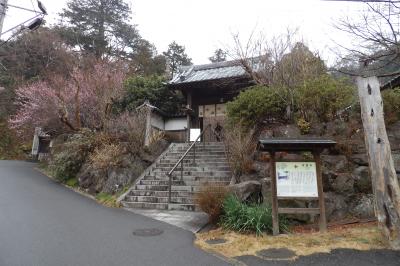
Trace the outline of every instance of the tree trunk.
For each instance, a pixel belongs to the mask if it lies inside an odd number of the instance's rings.
[[[363,78],[359,77],[357,80],[359,97],[360,99],[361,113],[369,162],[369,166],[375,200],[375,214],[379,224],[393,249],[400,249],[400,189],[392,157],[389,140],[388,139],[384,122],[383,105],[380,90],[380,84],[376,77]]]

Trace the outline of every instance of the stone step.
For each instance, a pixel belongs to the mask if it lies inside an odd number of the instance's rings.
[[[163,191],[168,191],[168,185],[144,185],[139,184],[135,185],[135,190],[146,190]],[[171,190],[174,191],[182,191],[191,192],[196,191],[193,187],[185,185],[181,185],[175,186],[177,185],[172,185]]]
[[[193,176],[196,177],[231,177],[232,175],[230,171],[209,171],[205,172],[199,171],[184,171],[183,174],[183,180],[184,178]],[[168,175],[169,171],[154,169],[151,174],[148,174],[157,178],[168,177]],[[181,173],[180,169],[176,169],[171,175],[177,177],[181,178]]]
[[[168,192],[168,185],[156,185],[158,186],[152,185],[135,185],[135,190],[158,191],[164,191]],[[186,185],[182,186],[178,186],[172,185],[171,190],[171,191],[182,192],[200,192],[202,188],[201,186],[188,186]]]
[[[225,158],[197,158],[196,156],[196,164],[207,164],[211,162],[224,163],[228,163],[228,160]],[[181,157],[177,158],[164,157],[164,158],[160,160],[160,163],[169,163],[176,164],[180,158]],[[193,163],[193,158],[186,158],[183,160],[184,164],[189,164]]]
[[[127,196],[124,201],[131,202],[141,202],[160,203],[169,203],[169,198],[168,196],[164,197],[146,196]],[[171,197],[171,203],[186,204],[194,204],[195,200],[193,198],[187,197],[172,197],[172,194]]]
[[[195,157],[196,162],[199,158],[200,162],[202,160],[209,161],[213,161],[216,159],[221,159],[226,160],[226,159],[225,155],[208,155],[210,154],[200,155],[196,154],[196,159]],[[175,154],[173,155],[166,155],[166,156],[161,159],[164,159],[175,160],[176,163],[182,156],[182,154]],[[187,160],[187,162],[193,161],[193,157],[192,155],[189,155],[183,159],[186,160]]]
[[[209,171],[215,172],[226,171],[230,171],[230,167],[228,166],[214,166],[214,167],[207,165],[209,166],[193,166],[195,165],[189,166],[184,166],[186,165],[183,166],[184,172],[211,172]],[[164,172],[168,172],[174,167],[166,166],[167,167],[159,166],[155,166],[157,167],[153,169],[155,170]],[[180,165],[175,169],[181,169],[181,165]]]
[[[214,177],[216,176],[210,177],[201,177],[191,176],[187,176],[185,177],[184,177],[183,181],[197,181],[204,182],[223,181],[229,181],[231,180],[231,176],[223,177]],[[148,175],[143,177],[143,180],[164,180],[168,181],[169,179],[170,178],[166,176],[160,177],[156,177],[152,175]],[[180,180],[180,176],[173,176],[173,180],[177,180],[178,181]]]
[[[176,204],[170,203],[172,204],[168,204],[168,210],[172,210],[187,211],[200,211],[199,207],[194,204]]]
[[[128,208],[132,208],[149,209],[153,209],[168,210],[168,203],[158,203],[140,202],[132,202],[123,200],[121,203],[124,207]]]
[[[203,181],[186,181],[188,180],[181,181],[173,180],[172,182],[172,186],[200,186],[206,183],[211,184],[217,186],[224,186],[229,185],[229,181],[207,181],[209,182]],[[168,186],[170,181],[166,180],[141,180],[139,184],[139,185],[158,186]]]
[[[219,191],[218,187],[225,187],[229,185],[232,175],[230,170],[230,166],[226,157],[225,148],[223,143],[214,143],[198,144],[196,147],[195,165],[193,162],[194,154],[194,150],[190,151],[187,156],[183,161],[183,177],[181,181],[181,172],[179,166],[175,170],[172,177],[171,196],[171,203],[168,203],[169,199],[169,178],[167,175],[186,151],[191,144],[190,143],[180,144],[172,144],[169,151],[165,153],[158,160],[157,164],[147,171],[143,178],[133,187],[122,202],[123,206],[133,208],[194,211],[199,209],[195,204],[196,195],[204,188],[203,184],[209,184],[211,188]]]
[[[138,202],[121,201],[121,203],[124,207],[131,208],[152,209],[171,210],[192,211],[198,210],[198,208],[193,204],[177,204],[159,203],[139,202]]]
[[[226,162],[209,162],[205,163],[203,162],[199,163],[197,160],[195,166],[200,167],[207,167],[211,169],[214,169],[214,167],[229,167],[229,164]],[[172,163],[161,162],[156,164],[156,167],[164,167],[171,168],[175,166],[176,162]],[[184,162],[183,164],[184,168],[189,167],[193,167],[193,163],[192,160],[189,162]],[[180,165],[179,166],[180,168]]]
[[[197,145],[204,145],[208,147],[211,146],[224,146],[224,143],[222,142],[197,142],[196,146]],[[174,149],[176,147],[188,147],[194,143],[192,142],[188,142],[184,143],[174,143],[173,145]]]
[[[225,157],[226,155],[224,151],[211,151],[213,152],[205,151],[197,151],[197,149],[195,153],[197,158],[198,155],[199,156],[218,156]],[[175,156],[182,157],[185,151],[172,151],[166,153],[165,156]],[[192,151],[187,154],[187,157],[192,157],[194,156],[194,152]]]
[[[169,193],[168,191],[164,191],[148,190],[131,190],[128,196],[145,196],[164,197],[168,197]],[[171,191],[171,196],[174,197],[191,197],[195,194],[193,192],[179,191]]]
[[[196,149],[196,153],[199,152],[221,152],[225,153],[225,148],[216,148],[218,147],[212,148],[204,148],[200,146],[197,146]],[[177,148],[179,149],[174,149],[169,152],[179,152],[183,153],[187,151],[187,148]],[[194,150],[194,148],[193,147],[189,153],[192,153]]]

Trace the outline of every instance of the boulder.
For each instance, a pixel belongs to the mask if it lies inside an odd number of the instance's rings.
[[[139,152],[139,156],[141,159],[143,161],[149,165],[153,162],[158,158],[158,155],[147,151],[142,150]]]
[[[239,179],[239,183],[243,182],[252,181],[257,181],[264,177],[265,176],[260,176],[259,173],[254,173],[248,174],[250,173],[246,173],[239,176],[241,177],[237,178]]]
[[[392,156],[394,164],[395,169],[397,173],[400,173],[400,152],[398,153],[392,153]]]
[[[261,186],[261,191],[263,199],[263,203],[264,202],[271,205],[272,203],[272,198],[271,183],[271,179],[269,178],[263,178],[260,180]]]
[[[361,166],[368,166],[368,157],[366,153],[361,153],[363,154],[354,154],[350,156],[350,160],[354,163]]]
[[[82,166],[80,171],[77,176],[79,184],[79,186],[85,189],[91,194],[102,192],[113,194],[122,190],[126,186],[132,183],[144,170],[148,163],[142,161],[139,157],[134,158],[127,155],[122,160],[127,162],[122,164],[120,167],[115,167],[107,169],[95,169],[91,164],[87,163]]]
[[[365,194],[355,200],[352,201],[354,202],[351,206],[350,212],[355,216],[362,219],[367,218],[371,218],[375,216],[374,211],[374,199],[373,194]]]
[[[334,181],[337,177],[337,173],[334,172],[329,170],[323,169],[322,173],[323,189],[325,191],[332,191],[333,189],[332,185]]]
[[[347,170],[348,168],[348,162],[346,156],[342,155],[322,155],[321,158],[323,165],[324,168],[327,169],[337,172],[342,172]]]
[[[312,123],[310,130],[310,134],[316,136],[322,136],[326,134],[327,127],[326,127],[325,123]]]
[[[280,159],[294,161],[301,161],[305,160],[304,156],[300,154],[290,153],[278,153],[277,156],[278,159]]]
[[[347,205],[345,196],[331,192],[326,192],[328,193],[324,193],[325,201],[326,217],[328,221],[332,221],[339,220],[345,218],[348,213],[348,205]]]
[[[113,168],[108,170],[108,177],[106,181],[102,190],[107,193],[113,194],[122,190],[124,186],[131,183],[133,178],[133,173],[129,170],[131,169],[123,168]]]
[[[77,175],[78,183],[79,181],[79,186],[87,190],[88,190],[89,193],[94,194],[102,191],[102,188],[105,181],[106,181],[107,175],[106,171],[102,169],[94,169],[91,164],[85,163],[81,168],[81,169]]]
[[[389,141],[391,146],[391,150],[394,151],[400,151],[400,121],[397,122],[387,127],[387,132]]]
[[[310,206],[311,202],[307,202],[303,200],[300,200],[293,199],[289,200],[279,200],[279,207],[284,208],[306,208],[313,207],[315,206]],[[303,223],[308,223],[313,221],[314,217],[314,215],[306,214],[285,214],[285,217],[291,220],[292,220]]]
[[[265,139],[272,138],[274,134],[273,131],[274,130],[268,129],[263,129],[260,133],[259,138],[261,139]]]
[[[242,201],[249,201],[254,200],[258,201],[260,199],[261,193],[261,186],[262,188],[261,182],[253,180],[254,181],[247,181],[232,185],[229,186],[229,190]]]
[[[302,135],[301,134],[300,130],[297,125],[291,124],[287,125],[284,125],[276,127],[273,129],[273,133],[274,137],[291,138],[298,138]]]
[[[337,193],[341,194],[345,194],[348,195],[354,193],[354,178],[352,174],[346,173],[339,173],[341,174],[337,174],[337,176],[333,182],[332,185],[332,190]]]
[[[254,161],[254,162],[253,166],[255,171],[257,172],[258,176],[260,176],[264,178],[270,176],[270,164],[266,162]]]
[[[363,193],[372,193],[372,184],[368,166],[359,166],[353,171],[354,181],[354,187],[356,192]]]

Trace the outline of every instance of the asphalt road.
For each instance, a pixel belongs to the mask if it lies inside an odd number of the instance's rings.
[[[0,266],[19,265],[57,266],[66,265],[94,265],[98,266],[127,265],[143,266],[148,265],[203,265],[229,265],[226,262],[193,246],[194,237],[192,233],[158,221],[120,209],[107,208],[98,204],[94,201],[70,190],[51,180],[34,169],[35,164],[25,162],[9,161],[0,161]],[[158,228],[164,231],[162,235],[150,237],[133,236],[134,229]]]

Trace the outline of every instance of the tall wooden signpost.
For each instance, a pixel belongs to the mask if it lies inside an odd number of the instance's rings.
[[[322,174],[320,154],[324,149],[334,146],[336,143],[330,140],[314,139],[265,139],[259,141],[259,149],[263,151],[268,151],[271,155],[271,175],[272,205],[273,235],[279,235],[279,214],[319,214],[320,231],[325,232],[327,228],[322,180]],[[304,151],[311,151],[315,161],[284,161],[276,162],[276,152],[301,152]],[[288,199],[313,200],[318,200],[318,208],[279,208],[279,200],[286,200]]]
[[[360,99],[361,113],[369,162],[369,167],[372,181],[372,185],[375,198],[375,214],[381,227],[393,248],[400,249],[400,188],[395,170],[391,152],[390,145],[386,131],[384,120],[383,103],[380,91],[380,84],[376,77],[363,78],[359,77],[357,80],[359,99]]]

